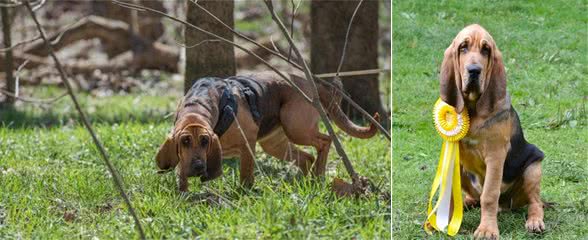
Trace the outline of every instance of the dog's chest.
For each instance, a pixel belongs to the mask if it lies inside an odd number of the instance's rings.
[[[484,154],[479,147],[483,145],[483,139],[478,138],[474,136],[469,136],[469,135],[460,140],[460,162],[463,167],[465,171],[469,172],[470,174],[474,174],[478,176],[483,179],[485,175],[486,165],[483,158]]]
[[[493,144],[492,141],[487,138],[487,133],[475,132],[469,134],[460,141],[460,162],[467,176],[471,182],[473,187],[481,194],[484,184],[484,180],[486,176],[486,158],[489,154],[488,150],[488,144]],[[511,185],[503,182],[501,185],[501,192],[507,191]]]

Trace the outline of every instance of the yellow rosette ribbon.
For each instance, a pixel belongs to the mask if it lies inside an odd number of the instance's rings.
[[[433,116],[436,130],[443,139],[442,149],[436,173],[430,194],[428,206],[428,215],[425,223],[424,228],[427,233],[432,234],[433,229],[439,231],[447,233],[450,236],[456,236],[463,218],[463,206],[461,190],[460,165],[459,158],[459,140],[465,137],[469,129],[469,117],[466,109],[459,115],[454,108],[440,99],[435,104],[433,112]],[[437,195],[435,204],[432,203]]]

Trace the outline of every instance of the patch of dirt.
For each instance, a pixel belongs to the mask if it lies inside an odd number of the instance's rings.
[[[72,222],[76,220],[77,218],[77,211],[75,210],[65,210],[63,215],[63,219],[67,222]]]

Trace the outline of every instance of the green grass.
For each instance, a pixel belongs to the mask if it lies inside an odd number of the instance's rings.
[[[543,163],[542,197],[545,201],[557,203],[554,208],[546,209],[545,221],[547,230],[543,235],[527,233],[524,227],[526,210],[499,213],[499,227],[502,239],[588,239],[588,196],[587,152],[588,146],[586,107],[588,66],[587,15],[586,1],[393,1],[394,52],[393,93],[393,221],[393,236],[397,239],[422,239],[427,237],[421,226],[426,217],[427,200],[442,142],[433,129],[430,110],[438,96],[438,72],[445,49],[460,30],[468,24],[479,23],[492,34],[503,54],[507,70],[507,82],[513,105],[519,113],[527,140],[539,146],[547,155]],[[480,210],[466,211],[457,239],[470,239],[479,222]],[[443,234],[435,234],[432,238],[444,238]]]
[[[204,239],[255,238],[272,239],[333,238],[390,239],[390,202],[374,194],[366,199],[339,199],[330,190],[330,183],[333,177],[349,178],[333,148],[329,157],[327,177],[323,180],[301,177],[295,167],[257,151],[256,180],[253,190],[245,190],[238,186],[238,160],[225,161],[223,178],[202,185],[197,179],[191,179],[190,196],[179,195],[174,174],[156,174],[154,155],[171,126],[171,119],[163,117],[175,109],[176,99],[172,92],[163,94],[156,92],[101,98],[80,94],[80,98],[108,152],[112,161],[123,177],[126,189],[146,231],[148,238],[189,238],[200,237]],[[64,238],[132,238],[136,236],[133,222],[89,136],[79,123],[70,101],[67,97],[45,111],[27,104],[0,113],[0,239],[23,238],[59,239]],[[344,145],[358,172],[366,176],[386,190],[390,188],[390,163],[389,142],[380,135],[370,140],[360,140],[343,137]],[[59,89],[35,89],[34,96],[58,95]],[[211,192],[221,195],[222,199],[209,196]]]

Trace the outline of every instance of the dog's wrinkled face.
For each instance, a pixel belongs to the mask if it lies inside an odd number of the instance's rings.
[[[206,174],[207,159],[211,149],[210,145],[212,137],[208,130],[201,126],[188,126],[175,135],[175,141],[177,145],[180,171],[185,173],[188,176],[205,176]]]
[[[178,166],[177,171],[181,183],[186,181],[187,177],[199,176],[202,182],[214,179],[222,175],[222,149],[218,138],[209,127],[199,124],[182,124],[195,120],[187,118],[186,121],[180,121],[179,127],[170,134],[161,146],[156,156],[156,162],[159,169],[164,170],[170,170]],[[185,184],[180,184],[182,192],[186,190]]]
[[[451,44],[445,51],[440,73],[440,96],[442,100],[455,107],[457,111],[461,113],[465,107],[480,115],[490,114],[496,107],[497,103],[506,96],[506,76],[502,56],[495,43],[491,35],[483,28],[480,25],[474,24],[466,27],[460,31]]]
[[[462,30],[455,39],[457,47],[457,68],[461,78],[461,91],[465,99],[471,101],[476,101],[484,91],[485,86],[487,86],[486,81],[488,81],[491,60],[492,50],[495,48],[493,39],[485,30],[477,25],[472,25]]]

